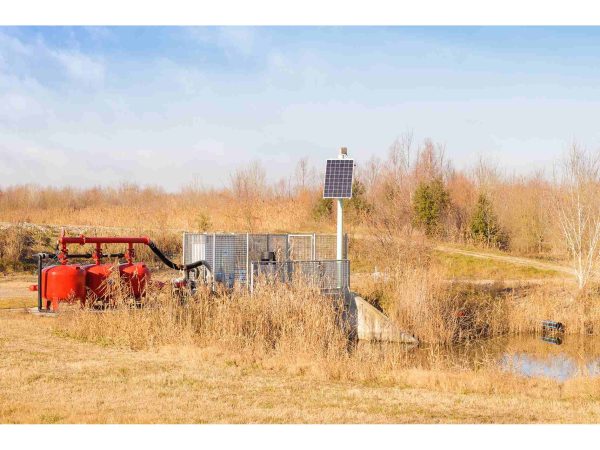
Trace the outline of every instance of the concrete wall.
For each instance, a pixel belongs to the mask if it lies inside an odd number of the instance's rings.
[[[345,304],[346,318],[349,322],[356,336],[359,340],[374,341],[382,341],[412,344],[418,343],[418,340],[411,334],[400,329],[396,323],[391,320],[383,313],[359,296],[351,292],[345,297]]]

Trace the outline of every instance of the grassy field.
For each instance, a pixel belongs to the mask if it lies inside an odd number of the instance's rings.
[[[21,273],[11,274],[0,274],[0,309],[11,308],[31,307],[37,305],[37,293],[28,290],[28,287],[33,284],[37,284],[37,277],[35,274]]]
[[[453,279],[478,280],[516,280],[539,279],[545,279],[561,277],[565,277],[565,274],[553,270],[521,265],[490,259],[484,259],[462,254],[439,251],[434,251],[434,259],[444,270],[448,278]]]
[[[501,371],[492,364],[475,369],[439,362],[436,354],[428,364],[412,364],[391,353],[379,359],[368,351],[342,357],[344,344],[319,309],[269,309],[282,303],[267,296],[247,304],[245,298],[225,302],[220,308],[210,310],[198,309],[188,322],[163,313],[161,308],[138,316],[125,311],[114,314],[75,314],[74,319],[38,317],[18,311],[0,310],[0,423],[597,423],[600,419],[600,379],[577,378],[564,382],[542,379],[529,379]],[[475,319],[506,322],[511,331],[529,332],[538,324],[538,315],[557,317],[569,324],[569,331],[577,332],[578,309],[563,318],[569,289],[561,284],[565,274],[501,261],[437,252],[433,254],[437,268],[449,278],[480,280],[542,280],[543,286],[505,293],[504,287],[480,292],[472,285],[482,304],[465,303],[460,296],[447,303],[448,287],[435,274],[399,284],[390,293],[405,293],[407,304],[414,303],[411,296],[424,294],[428,302],[441,295],[442,305],[472,309]],[[26,288],[37,281],[34,274],[14,273],[0,278],[0,308],[18,308],[35,305],[36,294]],[[488,302],[500,299],[515,306],[488,314]],[[420,318],[439,315],[438,310],[415,311]],[[160,272],[155,277],[167,280],[173,273]],[[600,319],[588,314],[594,324]]]
[[[524,379],[504,374],[481,372],[470,373],[405,370],[397,373],[394,382],[376,381],[353,382],[322,379],[304,370],[302,365],[290,366],[286,369],[248,362],[241,354],[210,348],[177,346],[135,351],[83,342],[53,334],[53,320],[11,312],[0,312],[0,423],[331,423],[597,423],[600,419],[600,386],[588,380],[576,380],[562,384],[550,381]]]

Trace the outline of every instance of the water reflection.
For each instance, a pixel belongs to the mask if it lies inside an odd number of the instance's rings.
[[[512,351],[506,351],[499,360],[499,367],[504,370],[530,377],[544,377],[563,381],[576,377],[594,377],[600,375],[600,346],[597,338],[576,336],[561,337],[557,336],[543,336],[540,340],[545,346],[540,347],[536,342],[536,337],[522,338]]]
[[[461,370],[496,369],[529,377],[543,377],[563,381],[579,376],[590,377],[600,376],[600,337],[562,335],[539,336],[527,335],[521,336],[502,337],[486,340],[481,340],[460,345],[446,346],[427,346],[409,347],[391,344],[362,344],[360,351],[371,353],[376,352],[386,358],[396,358],[402,361],[404,366],[422,368],[431,370],[449,368]]]

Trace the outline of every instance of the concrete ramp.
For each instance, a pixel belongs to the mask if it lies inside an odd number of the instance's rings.
[[[345,308],[348,320],[356,335],[359,340],[392,342],[412,344],[418,343],[418,340],[412,335],[400,329],[397,324],[376,308],[359,296],[351,292],[346,296],[345,303]]]

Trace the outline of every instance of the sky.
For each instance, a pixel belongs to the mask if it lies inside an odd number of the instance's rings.
[[[563,27],[0,27],[0,186],[28,183],[58,186],[97,186],[130,182],[176,190],[189,183],[218,187],[229,184],[229,173],[258,159],[272,181],[291,175],[298,160],[305,157],[320,170],[326,158],[335,157],[340,146],[346,146],[359,165],[373,156],[385,157],[394,139],[410,131],[417,143],[427,138],[445,145],[446,155],[458,169],[471,167],[481,156],[517,174],[549,168],[574,140],[591,149],[600,148],[600,27]]]

